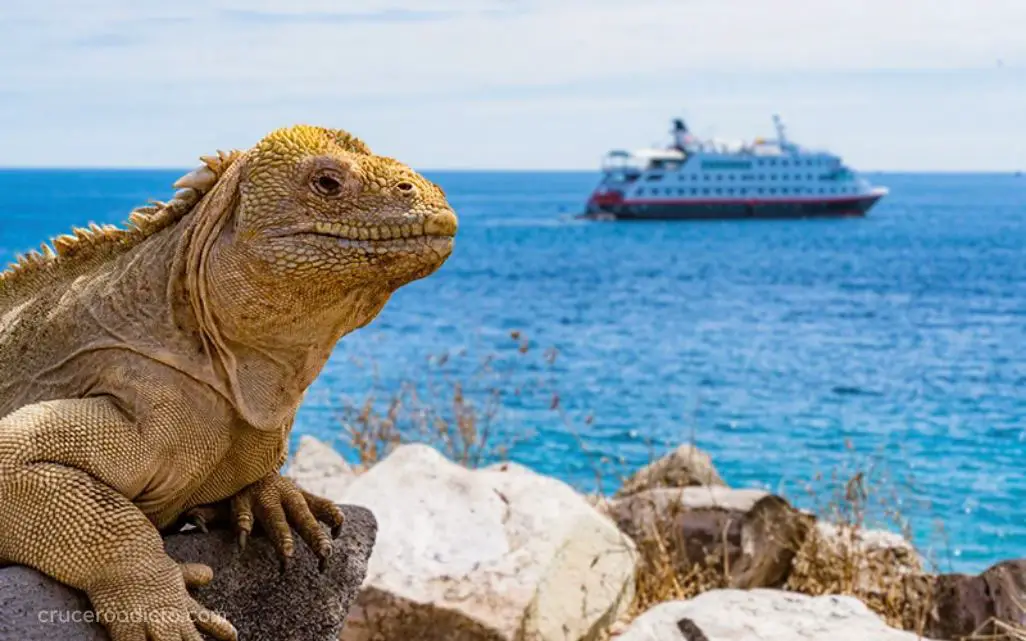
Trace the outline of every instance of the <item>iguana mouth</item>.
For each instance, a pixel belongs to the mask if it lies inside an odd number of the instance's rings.
[[[424,220],[413,223],[395,224],[386,224],[371,226],[364,226],[340,223],[317,222],[311,231],[319,235],[330,236],[342,239],[356,241],[381,241],[411,239],[427,237],[442,238],[451,238],[455,235],[457,224],[454,216],[433,216]]]

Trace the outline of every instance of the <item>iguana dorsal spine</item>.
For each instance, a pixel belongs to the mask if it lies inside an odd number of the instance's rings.
[[[177,190],[171,200],[165,203],[153,201],[132,211],[124,228],[91,223],[85,228],[73,227],[72,232],[52,239],[52,245],[44,242],[39,249],[19,255],[11,265],[0,274],[0,311],[20,300],[37,292],[42,288],[80,275],[96,265],[127,252],[158,232],[175,224],[187,214],[209,193],[231,165],[242,156],[242,152],[235,150],[225,152],[218,150],[216,155],[201,157],[202,164],[176,181],[173,185]]]

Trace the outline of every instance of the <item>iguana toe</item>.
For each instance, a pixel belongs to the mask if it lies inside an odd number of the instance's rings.
[[[316,519],[330,526],[331,528],[331,537],[336,540],[341,534],[344,519],[344,515],[340,508],[333,502],[325,498],[300,490],[303,497]]]
[[[194,625],[200,631],[220,641],[238,641],[238,634],[233,625],[226,619],[206,609],[190,597],[187,606]],[[197,632],[196,639],[200,641],[202,639]],[[191,637],[184,637],[191,641]]]
[[[213,569],[204,564],[194,563],[182,563],[180,567],[187,588],[205,587],[213,580]]]

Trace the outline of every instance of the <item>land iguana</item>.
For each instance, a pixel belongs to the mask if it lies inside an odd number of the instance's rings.
[[[21,257],[0,278],[0,562],[27,565],[85,593],[113,641],[200,641],[201,631],[223,640],[238,637],[231,623],[200,606],[186,590],[211,580],[209,566],[176,563],[165,553],[160,533],[228,509],[241,543],[258,523],[286,561],[294,553],[293,527],[324,563],[332,551],[331,536],[337,537],[344,517],[332,502],[305,492],[278,473],[286,458],[288,435],[302,397],[343,335],[369,324],[399,287],[437,271],[452,251],[458,221],[441,189],[399,161],[373,154],[363,142],[344,131],[301,125],[274,131],[246,152],[219,153],[176,182],[174,199],[135,210],[124,228],[91,224]]]

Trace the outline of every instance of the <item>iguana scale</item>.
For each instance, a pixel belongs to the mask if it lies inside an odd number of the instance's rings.
[[[211,579],[209,567],[177,564],[165,554],[160,534],[190,518],[229,508],[242,544],[255,523],[262,526],[284,560],[294,553],[292,527],[325,562],[332,549],[326,523],[337,537],[343,515],[329,500],[308,494],[277,473],[285,460],[288,434],[301,398],[342,336],[371,322],[397,288],[435,272],[451,253],[458,221],[440,188],[397,160],[374,155],[362,141],[342,131],[302,125],[274,131],[249,150],[205,157],[203,166],[177,181],[174,199],[135,210],[125,228],[90,226],[23,257],[0,277],[0,563],[28,565],[86,593],[113,641],[199,641],[201,631],[223,640],[237,637],[232,624],[202,608],[186,591]]]

